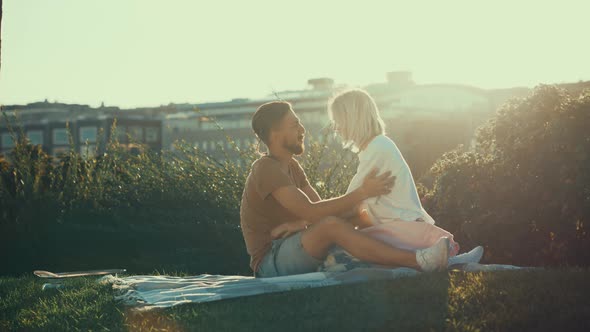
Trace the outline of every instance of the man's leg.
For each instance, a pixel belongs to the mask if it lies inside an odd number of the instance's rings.
[[[398,249],[377,240],[362,232],[355,230],[351,224],[337,217],[328,217],[304,230],[301,236],[301,243],[304,249],[312,256],[318,259],[323,260],[327,255],[329,248],[334,244],[338,245],[355,257],[362,260],[381,265],[392,266],[402,266],[419,269],[415,252]]]

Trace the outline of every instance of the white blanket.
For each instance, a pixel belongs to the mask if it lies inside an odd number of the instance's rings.
[[[351,270],[342,272],[316,272],[304,274],[269,278],[257,278],[246,276],[232,276],[201,274],[196,276],[186,277],[139,275],[119,278],[110,275],[100,278],[99,282],[103,284],[111,284],[116,291],[115,298],[128,305],[134,306],[136,310],[142,311],[154,308],[164,308],[186,303],[197,303],[214,301],[231,298],[299,289],[348,284],[378,280],[387,280],[418,275],[422,272],[407,268],[384,269],[380,268],[356,268]],[[470,263],[458,268],[465,271],[490,271],[520,269],[524,268],[509,265],[487,265]]]

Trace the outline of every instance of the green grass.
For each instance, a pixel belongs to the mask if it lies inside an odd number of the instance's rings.
[[[144,313],[133,313],[130,308],[115,303],[109,286],[99,285],[91,278],[68,281],[66,289],[41,291],[42,281],[28,275],[18,278],[0,277],[0,330],[67,330],[154,331],[158,330],[239,331],[296,331],[307,330],[330,331],[408,331],[412,330],[427,331],[527,331],[586,331],[590,329],[589,269],[566,269],[542,271],[512,271],[477,273],[454,272],[422,275],[418,277],[353,285],[329,287],[261,295],[201,304],[190,304]]]

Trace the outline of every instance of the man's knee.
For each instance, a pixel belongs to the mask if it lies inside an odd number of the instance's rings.
[[[319,221],[315,226],[320,229],[328,231],[333,231],[334,229],[347,228],[355,228],[352,224],[341,218],[333,216],[329,216]]]
[[[347,228],[353,229],[354,227],[347,222],[347,221],[337,217],[326,217],[302,232],[301,241],[304,249],[311,255],[319,259],[323,259],[325,256],[329,248],[336,243],[336,237],[343,233],[340,230]]]

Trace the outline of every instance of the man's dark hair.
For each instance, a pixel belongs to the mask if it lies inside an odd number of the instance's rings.
[[[276,128],[282,119],[292,108],[290,103],[285,101],[272,101],[262,105],[257,109],[252,118],[252,128],[259,139],[268,147],[269,143],[269,136],[272,128]]]

